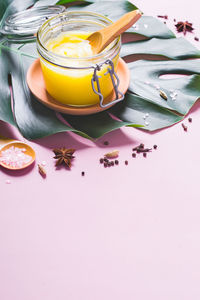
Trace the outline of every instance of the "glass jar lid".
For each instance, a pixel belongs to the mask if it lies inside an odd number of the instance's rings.
[[[0,33],[6,36],[7,38],[12,39],[20,39],[18,40],[25,39],[33,39],[40,26],[47,20],[52,17],[65,11],[65,7],[61,5],[51,5],[53,6],[48,6],[34,7],[14,14],[9,16],[5,21],[1,30],[0,29]]]

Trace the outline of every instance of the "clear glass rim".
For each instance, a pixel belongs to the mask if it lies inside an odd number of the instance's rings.
[[[36,33],[39,28],[42,24],[41,18],[49,18],[47,17],[51,12],[51,18],[55,17],[55,16],[64,12],[65,8],[64,6],[60,5],[49,5],[47,6],[33,7],[26,10],[15,13],[7,17],[3,25],[3,31],[7,34],[12,34],[25,35],[29,34],[29,30],[31,35],[32,34]],[[35,19],[33,22],[31,19],[32,15],[33,17],[34,15]],[[48,14],[46,13],[48,10]],[[20,21],[23,20],[23,22]]]
[[[68,15],[79,14],[87,16],[87,15],[96,16],[105,20],[109,23],[108,25],[113,23],[110,19],[100,14],[87,11],[71,11],[69,12],[65,12],[57,15],[51,18],[50,18],[42,24],[37,33],[37,42],[38,44],[42,49],[47,56],[51,55],[53,58],[57,59],[61,59],[64,61],[83,61],[83,62],[88,60],[88,61],[102,58],[106,60],[106,57],[115,53],[116,52],[115,51],[120,44],[121,38],[119,37],[116,38],[112,47],[105,51],[95,55],[91,56],[78,58],[76,57],[69,57],[60,55],[49,50],[44,46],[40,38],[41,32],[46,25],[52,20],[64,15]],[[60,65],[51,61],[49,62],[52,63],[52,64],[66,68],[68,68],[66,66],[62,65]],[[37,49],[39,53],[44,59],[49,61],[48,59],[41,54],[40,49]],[[89,68],[87,67],[86,67],[82,69]],[[116,53],[114,57],[117,55]],[[76,67],[79,68],[81,67]]]

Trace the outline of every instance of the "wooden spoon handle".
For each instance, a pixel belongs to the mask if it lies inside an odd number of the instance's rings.
[[[99,32],[102,34],[103,38],[100,51],[110,44],[112,41],[122,33],[126,31],[129,28],[141,17],[142,13],[139,10],[135,10],[128,13],[123,16],[118,20],[114,23],[109,26],[102,29]]]

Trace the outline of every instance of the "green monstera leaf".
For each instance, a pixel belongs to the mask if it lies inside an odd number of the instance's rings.
[[[200,50],[193,46],[190,42],[183,38],[167,39],[153,38],[147,41],[138,41],[133,43],[129,43],[123,44],[121,55],[123,57],[135,55],[140,54],[151,55],[155,55],[160,56],[160,59],[167,58],[177,60],[179,59],[196,58],[200,57]]]
[[[159,106],[151,102],[146,99],[139,96],[133,94],[127,93],[126,96],[125,101],[116,105],[112,110],[112,113],[120,119],[127,123],[135,122],[143,125],[142,129],[150,131],[157,130],[162,128],[167,127],[180,121],[184,118],[169,110]]]
[[[170,126],[182,120],[200,95],[200,81],[199,77],[200,67],[200,61],[193,58],[200,58],[200,51],[183,38],[177,39],[173,33],[158,19],[148,16],[142,16],[137,25],[129,29],[125,34],[130,42],[122,45],[121,57],[135,60],[137,56],[155,57],[161,61],[148,61],[141,60],[128,63],[131,74],[129,91],[126,95],[124,101],[101,113],[88,116],[80,116],[60,115],[42,105],[30,92],[26,83],[26,73],[31,63],[38,57],[34,41],[23,43],[8,41],[5,36],[0,36],[0,120],[7,122],[17,127],[24,137],[28,139],[35,139],[65,131],[71,131],[87,138],[96,139],[108,132],[115,130],[124,126],[132,126],[151,131]],[[116,6],[113,10],[113,1],[105,1],[91,0],[89,1],[80,1],[80,6],[70,7],[69,10],[86,10],[104,14],[113,20],[117,19],[127,12],[138,8],[128,1],[114,1]],[[53,0],[29,0],[25,1],[17,0],[0,0],[0,30],[7,16],[15,12],[23,10],[33,5],[38,6],[51,5],[57,2]],[[183,74],[188,76],[174,79],[162,79],[162,74]],[[76,4],[75,0],[60,0],[57,4]],[[163,99],[160,95],[160,89],[167,95],[167,100]]]
[[[143,61],[142,60],[128,64],[131,71],[132,81],[129,87],[130,91],[147,99],[151,102],[159,106],[175,111],[179,114],[185,115],[200,96],[200,75],[200,60],[196,60],[160,61],[155,62]],[[166,75],[167,74],[172,74],[176,75],[178,74],[187,75],[180,78],[166,79],[162,79],[162,75]],[[165,93],[167,97],[167,101],[160,96],[160,91]]]

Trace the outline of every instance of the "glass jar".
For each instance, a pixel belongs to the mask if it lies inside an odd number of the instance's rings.
[[[69,57],[55,53],[47,49],[47,43],[51,40],[55,39],[61,34],[75,32],[73,33],[82,32],[91,33],[101,29],[113,23],[107,18],[98,14],[90,12],[84,12],[74,11],[60,14],[46,21],[40,28],[37,34],[37,48],[40,58],[41,66],[46,87],[47,92],[56,100],[64,104],[74,106],[89,106],[97,104],[100,101],[99,90],[105,100],[113,91],[113,84],[112,79],[108,70],[108,61],[114,66],[114,71],[116,71],[121,45],[121,41],[120,37],[115,39],[104,51],[96,55],[89,57],[83,57],[79,58],[73,57]],[[97,82],[92,80],[94,73],[98,76],[99,86]]]

